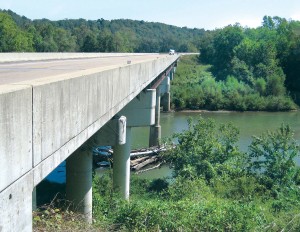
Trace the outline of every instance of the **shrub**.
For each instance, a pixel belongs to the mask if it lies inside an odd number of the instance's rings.
[[[254,173],[261,178],[272,180],[273,184],[274,185],[278,184],[280,186],[288,186],[295,183],[298,175],[298,169],[295,163],[295,157],[299,155],[299,146],[293,138],[294,134],[289,125],[282,125],[279,129],[274,132],[268,132],[263,134],[259,137],[253,137],[253,140],[249,147],[250,148],[248,160],[249,167],[249,172]]]

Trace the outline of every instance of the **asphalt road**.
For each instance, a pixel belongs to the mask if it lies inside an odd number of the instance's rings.
[[[150,54],[145,55],[138,55],[134,56],[132,55],[116,57],[117,56],[112,56],[93,58],[64,59],[62,60],[51,60],[18,62],[0,63],[0,85],[7,84],[18,83],[24,81],[28,81],[36,79],[45,78],[50,78],[58,75],[71,73],[75,73],[79,71],[87,70],[96,68],[107,67],[107,68],[120,67],[132,64],[160,58],[167,56],[168,55]]]

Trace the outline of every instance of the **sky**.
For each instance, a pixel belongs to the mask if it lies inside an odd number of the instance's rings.
[[[160,22],[181,27],[198,28],[203,28],[207,30],[212,30],[216,28],[221,28],[230,24],[240,23],[242,26],[257,27],[261,25],[262,19],[264,15],[282,17],[287,19],[300,20],[300,0],[104,0],[8,0],[0,0],[0,9],[9,9],[21,15],[31,19],[37,19],[46,18],[51,20],[70,19],[76,19],[81,18],[94,20],[102,18],[107,20],[118,19],[124,19],[143,20],[149,22]]]

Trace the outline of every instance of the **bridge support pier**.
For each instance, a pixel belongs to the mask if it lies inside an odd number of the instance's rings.
[[[162,102],[163,110],[165,112],[169,112],[171,111],[170,102],[170,92],[166,92],[163,97],[162,100],[163,98]]]
[[[155,115],[155,125],[151,126],[150,127],[149,143],[149,147],[156,146],[158,146],[161,138],[161,134],[160,117],[160,102],[161,98],[160,95],[160,91],[159,87],[157,87],[156,92],[156,98]]]
[[[170,80],[172,76],[170,71],[169,76],[168,76],[164,79],[160,85],[161,93],[162,97],[161,102],[162,100],[163,111],[165,112],[169,112],[171,110],[170,105]]]
[[[37,208],[37,198],[36,185],[33,189],[32,194],[32,210],[36,210]]]
[[[121,197],[128,200],[129,199],[130,181],[130,162],[131,140],[131,128],[134,127],[149,126],[155,124],[155,114],[156,94],[156,90],[152,89],[147,89],[135,98],[117,114],[124,116],[123,115],[127,118],[126,127],[126,143],[123,145],[118,145],[114,146],[114,152],[113,159],[114,163],[113,170],[113,185],[116,191],[119,192]]]
[[[121,198],[123,198],[127,200],[129,199],[130,181],[130,162],[131,140],[131,127],[126,127],[126,143],[124,144],[118,144],[114,146],[113,163],[113,186],[116,192],[119,192]]]
[[[127,120],[125,116],[117,116],[112,119],[99,130],[93,137],[92,141],[95,146],[113,146],[114,150],[113,157],[113,186],[115,190],[119,192],[121,197],[125,199],[129,199],[129,190],[130,168],[130,157],[131,135],[131,128],[126,126],[127,122],[125,121]]]
[[[66,185],[66,190],[67,198],[71,203],[73,209],[83,214],[85,218],[88,223],[92,223],[92,154],[91,147],[89,144],[89,140],[79,148],[67,159],[66,166],[66,178],[67,176]]]

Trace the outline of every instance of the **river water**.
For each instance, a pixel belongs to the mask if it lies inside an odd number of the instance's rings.
[[[265,131],[278,129],[282,123],[289,124],[295,133],[295,139],[300,143],[300,111],[288,112],[225,112],[219,111],[217,112],[182,112],[162,113],[161,117],[162,137],[170,136],[173,132],[179,132],[188,128],[187,119],[190,117],[196,120],[200,116],[204,118],[212,118],[218,123],[226,123],[231,122],[240,130],[239,138],[240,138],[237,144],[241,150],[246,151],[252,140],[252,135],[260,135]],[[133,136],[133,142],[132,146],[135,148],[144,147],[148,146],[149,128],[135,128],[132,130]],[[171,171],[167,166],[162,168],[140,174],[141,178],[150,178],[167,177],[171,176]],[[299,166],[300,164],[300,158],[296,160]]]
[[[196,120],[200,116],[204,118],[212,118],[218,123],[226,123],[231,122],[239,128],[240,132],[240,139],[237,144],[242,150],[246,151],[248,146],[251,142],[251,135],[260,135],[268,130],[273,130],[279,128],[282,123],[290,124],[295,133],[295,138],[300,144],[300,112],[294,112],[242,112],[183,112],[161,113],[161,117],[162,137],[170,136],[175,132],[179,132],[188,128],[187,119],[190,117]],[[66,173],[65,162],[64,162],[56,168],[46,179],[49,181],[54,183],[43,182],[37,186],[37,201],[38,205],[50,202],[56,194],[59,191],[63,193],[66,180]],[[149,127],[143,128],[132,128],[132,148],[140,148],[148,146],[149,136]],[[166,165],[161,167],[161,168],[138,174],[138,178],[152,179],[172,176],[172,170]],[[98,170],[100,175],[106,170]],[[300,164],[300,158],[296,160],[299,166]]]
[[[239,137],[240,139],[237,144],[245,152],[251,142],[251,135],[260,135],[268,130],[274,130],[280,127],[281,123],[289,124],[295,133],[295,139],[300,143],[300,111],[288,112],[225,112],[219,111],[217,112],[181,112],[161,113],[161,119],[162,137],[166,137],[170,136],[175,132],[179,132],[188,128],[187,119],[190,117],[196,120],[200,116],[204,118],[212,118],[218,123],[225,123],[232,122],[240,131]],[[149,127],[142,128],[132,128],[132,148],[140,148],[148,146],[149,136]],[[138,175],[142,178],[155,178],[171,176],[171,170],[166,166],[162,167],[162,168],[140,174]],[[62,165],[52,173],[47,179],[61,183],[65,182],[65,169],[64,165]],[[296,159],[299,166],[300,164],[300,159]]]

